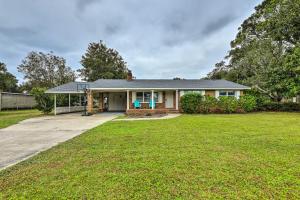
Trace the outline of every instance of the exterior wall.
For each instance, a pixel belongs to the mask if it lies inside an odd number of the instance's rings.
[[[166,91],[160,91],[159,100],[162,102],[156,103],[156,108],[153,110],[163,110],[167,112],[171,111],[175,111],[176,107],[176,91],[172,91],[173,93],[173,107],[171,108],[166,108],[165,103],[166,105]],[[149,103],[141,103],[142,108],[140,109],[134,109],[133,102],[136,97],[135,92],[131,91],[129,91],[129,110],[136,110],[131,112],[143,112],[144,109],[145,113],[147,110],[151,110],[149,107]],[[89,90],[87,97],[88,102],[87,109],[89,113],[93,113],[93,93]],[[100,92],[99,99],[99,109],[96,111],[103,112],[104,104],[103,100],[104,94]],[[216,93],[218,93],[218,90],[206,90],[204,95],[215,97],[217,97]],[[178,91],[178,100],[177,98],[178,104],[178,110],[181,111],[180,106],[181,108],[180,101],[180,96],[181,98],[183,92],[182,91]],[[242,90],[237,92],[240,96],[244,95],[244,93]],[[126,98],[125,102],[128,99]]]
[[[126,92],[112,92],[108,94],[108,110],[111,111],[125,111],[127,106],[127,101]]]
[[[166,105],[166,92],[164,91],[160,91],[161,95],[161,98],[158,98],[162,101],[160,103],[156,102],[156,107],[155,109],[157,109],[172,110],[176,108],[176,94],[174,90],[173,95],[173,107],[171,108],[166,108],[165,103]],[[129,109],[132,109],[137,110],[139,109],[134,109],[134,105],[133,104],[135,97],[135,93],[131,91],[129,93]],[[150,103],[141,103],[141,109],[150,109],[149,104]]]
[[[100,92],[94,92],[92,96],[94,96],[91,98],[97,98],[96,101],[98,102],[98,106],[97,108],[93,108],[93,111],[90,112],[102,112],[104,111],[105,104],[104,106],[104,97],[108,97],[109,100],[111,97],[111,93],[107,92],[106,93]],[[126,103],[127,105],[126,99],[127,101],[126,96],[126,92],[120,92],[117,94],[123,94],[121,95],[125,94],[124,105],[125,103],[125,109],[121,109],[124,110],[126,109]],[[88,96],[88,104],[89,102],[89,94]],[[89,109],[88,107],[88,113],[89,111],[90,113]],[[108,104],[110,103],[112,102],[108,102]],[[111,110],[109,111],[113,111],[115,110]],[[114,93],[116,93],[115,91]],[[88,105],[89,107],[89,104]]]
[[[89,90],[87,93],[87,112],[89,113],[93,113],[93,92]]]
[[[213,97],[215,97],[215,90],[206,90],[205,93],[205,95]]]

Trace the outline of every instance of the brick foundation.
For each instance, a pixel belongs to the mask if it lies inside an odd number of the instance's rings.
[[[144,116],[158,114],[167,114],[168,112],[168,110],[166,109],[152,109],[154,110],[150,109],[130,109],[126,111],[126,115],[135,116]]]

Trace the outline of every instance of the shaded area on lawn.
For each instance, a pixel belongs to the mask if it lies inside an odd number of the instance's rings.
[[[40,198],[65,198],[132,199],[166,199],[181,198],[185,199],[214,198],[245,199],[262,198],[295,199],[299,198],[299,189],[300,113],[256,113],[255,114],[233,115],[184,115],[177,118],[167,120],[122,122],[110,122],[89,131],[67,142],[40,154],[29,160],[8,169],[0,172],[0,198],[10,198],[24,197],[29,199]]]
[[[42,115],[42,114],[40,111],[36,110],[10,110],[8,111],[0,111],[0,129],[3,128],[4,128],[17,123],[21,121],[29,118],[36,117]]]

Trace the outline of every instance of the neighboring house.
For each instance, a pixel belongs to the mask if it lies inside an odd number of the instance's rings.
[[[224,80],[177,80],[155,79],[132,79],[132,75],[130,73],[127,79],[100,79],[94,82],[72,82],[48,90],[46,93],[59,94],[71,94],[83,94],[86,87],[87,99],[87,109],[89,113],[108,111],[124,111],[129,112],[133,110],[136,112],[150,111],[155,112],[167,111],[165,112],[178,112],[180,108],[180,97],[188,92],[198,92],[204,95],[217,97],[222,96],[233,96],[238,98],[242,95],[244,90],[250,89],[249,87],[228,81]],[[62,108],[63,111],[69,112],[78,110],[78,108],[72,109],[69,102],[69,107]],[[140,103],[142,107],[138,110],[134,108],[134,103],[137,99]],[[155,101],[155,108],[150,108],[149,103],[151,101]],[[55,105],[55,113],[59,113],[56,107],[56,102]]]

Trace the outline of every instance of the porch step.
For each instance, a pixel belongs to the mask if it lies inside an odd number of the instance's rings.
[[[172,109],[168,110],[168,113],[179,113],[179,111],[175,109]]]

